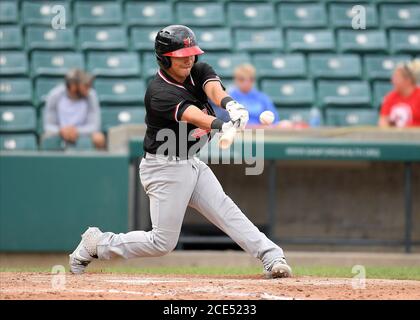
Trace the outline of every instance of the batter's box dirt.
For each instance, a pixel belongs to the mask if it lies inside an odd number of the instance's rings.
[[[61,275],[53,275],[46,273],[23,273],[1,272],[0,299],[7,299],[141,299],[275,299],[281,300],[302,299],[420,299],[420,281],[402,280],[386,280],[366,279],[365,288],[361,288],[362,283],[356,283],[358,288],[354,287],[355,283],[351,279],[333,278],[299,277],[285,279],[267,280],[259,276],[223,276],[169,275],[163,276],[92,273],[77,276],[69,274]]]

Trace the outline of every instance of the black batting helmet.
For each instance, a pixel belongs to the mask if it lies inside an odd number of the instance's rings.
[[[160,30],[157,34],[155,40],[155,53],[159,64],[164,68],[168,68],[172,65],[169,57],[181,57],[196,56],[204,53],[197,44],[195,35],[191,29],[182,25],[170,25]]]

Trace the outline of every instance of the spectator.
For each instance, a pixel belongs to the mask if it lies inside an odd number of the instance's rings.
[[[420,126],[420,87],[418,86],[420,83],[420,58],[411,62],[399,64],[394,71],[392,78],[393,90],[386,95],[383,102],[380,113],[379,126],[382,127],[388,127],[392,126],[397,127],[407,127]]]
[[[58,135],[65,141],[71,143],[75,143],[80,136],[85,136],[90,135],[92,141],[96,148],[101,149],[105,147],[105,136],[100,130],[100,111],[98,99],[95,90],[91,88],[93,80],[93,77],[81,70],[73,69],[68,72],[65,77],[65,83],[57,86],[51,90],[47,97],[44,118],[44,130],[47,136]]]

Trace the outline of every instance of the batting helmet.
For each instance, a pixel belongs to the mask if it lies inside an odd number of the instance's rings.
[[[157,60],[160,66],[164,68],[170,68],[171,64],[171,61],[169,57],[183,57],[196,56],[195,61],[197,61],[197,55],[205,53],[199,47],[196,42],[196,37],[191,29],[182,25],[171,25],[164,28],[157,33],[155,40],[155,52]]]

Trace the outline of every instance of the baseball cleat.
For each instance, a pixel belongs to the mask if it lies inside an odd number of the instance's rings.
[[[82,239],[77,247],[69,257],[70,272],[74,274],[82,274],[87,266],[93,259],[97,258],[97,251],[96,247],[102,233],[98,228],[94,227],[89,227],[82,236]]]
[[[277,260],[273,263],[271,268],[269,271],[265,271],[265,276],[267,279],[280,278],[284,278],[291,277],[292,275],[292,270],[290,266],[289,266],[284,258]]]

